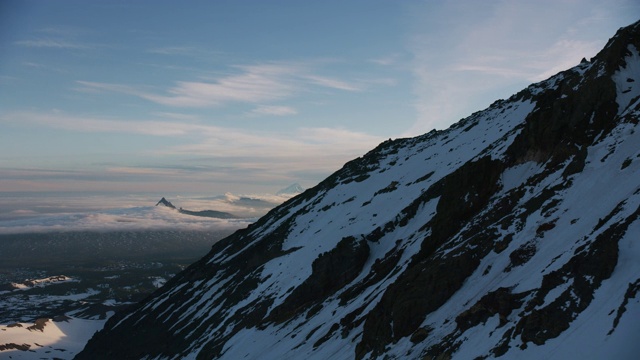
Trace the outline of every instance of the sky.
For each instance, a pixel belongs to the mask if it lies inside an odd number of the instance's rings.
[[[334,1],[152,1],[6,0],[0,2],[0,193],[22,194],[37,193],[185,193],[214,195],[228,193],[272,193],[295,182],[310,188],[354,158],[363,155],[385,139],[420,135],[434,129],[442,129],[498,100],[595,55],[617,29],[640,19],[640,3],[634,0],[446,1]]]

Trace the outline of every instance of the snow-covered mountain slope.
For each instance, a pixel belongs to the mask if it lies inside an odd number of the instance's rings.
[[[102,327],[106,320],[90,320],[66,317],[61,317],[54,319],[41,318],[32,324],[22,323],[16,323],[8,325],[0,325],[0,359],[72,359],[82,348],[91,335]]]
[[[387,141],[364,156],[350,162],[326,180],[275,209],[254,224],[215,244],[211,252],[128,312],[117,314],[92,339],[77,359],[117,358],[332,359],[394,358],[403,359],[541,358],[630,359],[639,354],[640,276],[640,120],[640,22],[620,30],[596,57],[528,88],[506,100],[500,100],[443,131],[434,131],[416,138]]]

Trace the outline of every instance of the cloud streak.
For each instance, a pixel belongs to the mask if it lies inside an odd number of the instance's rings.
[[[78,132],[96,132],[137,134],[153,136],[182,136],[189,133],[208,132],[215,132],[219,128],[194,124],[168,121],[150,120],[135,121],[106,119],[69,115],[55,111],[50,113],[30,112],[18,112],[0,115],[0,122],[16,125],[35,125],[43,127],[61,129]]]
[[[251,111],[252,114],[259,115],[283,116],[295,115],[298,113],[296,109],[292,107],[284,106],[259,106]]]
[[[345,162],[363,154],[385,139],[341,128],[294,128],[283,131],[265,131],[223,127],[204,124],[172,121],[140,120],[116,120],[71,116],[60,112],[46,113],[23,112],[0,115],[0,123],[16,126],[31,126],[62,129],[78,132],[135,134],[156,137],[167,137],[172,139],[171,144],[148,150],[145,154],[131,155],[138,162],[134,166],[129,160],[121,160],[117,163],[95,164],[91,170],[78,172],[70,171],[53,171],[33,169],[9,169],[0,167],[0,186],[9,191],[39,190],[44,191],[82,189],[89,191],[98,189],[113,190],[126,183],[133,188],[150,191],[165,188],[188,186],[196,191],[208,188],[214,183],[221,192],[228,191],[225,186],[249,185],[249,187],[281,186],[295,182],[305,181],[313,183],[335,171]],[[158,157],[163,159],[162,166],[156,165]],[[75,181],[62,181],[68,178]]]
[[[46,38],[48,39],[43,39],[23,40],[15,42],[15,44],[20,46],[34,48],[41,48],[64,49],[87,49],[92,47],[82,44],[70,42],[65,40]]]
[[[305,75],[301,78],[309,80],[312,83],[319,86],[340,90],[353,92],[357,92],[362,90],[361,88],[353,84],[337,79],[325,77],[314,75]]]
[[[208,153],[222,149],[213,147],[213,143],[223,147],[236,144],[222,152],[226,154],[238,154],[258,156],[266,152],[254,154],[252,150],[245,151],[240,149],[269,148],[275,148],[286,149],[286,153],[290,153],[292,148],[297,147],[301,149],[309,147],[340,145],[343,150],[361,149],[365,146],[376,145],[382,138],[339,128],[332,128],[312,127],[293,129],[286,132],[254,131],[195,123],[176,121],[142,120],[132,119],[118,120],[70,115],[57,111],[47,113],[33,112],[19,112],[4,114],[0,114],[0,123],[10,124],[23,126],[28,125],[61,129],[78,132],[107,133],[122,133],[146,135],[150,136],[199,138],[205,140],[199,144],[192,144],[179,147],[179,151],[200,151]],[[296,111],[287,107],[263,107],[262,112],[270,112],[276,115],[290,114]],[[283,154],[282,149],[274,152],[268,151],[266,153]]]
[[[152,92],[141,87],[119,84],[115,84],[87,81],[76,81],[84,87],[79,91],[108,91],[132,95],[159,104],[172,107],[216,107],[234,103],[262,104],[290,98],[302,91],[308,91],[316,87],[351,92],[362,91],[361,87],[347,81],[313,74],[307,65],[292,63],[266,63],[254,65],[243,65],[233,66],[237,73],[205,81],[179,81],[163,93],[157,92]]]

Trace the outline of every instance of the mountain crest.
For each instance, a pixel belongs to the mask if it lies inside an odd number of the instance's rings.
[[[163,198],[154,206],[157,206],[162,205],[168,207],[172,209],[176,209],[176,208],[172,203],[165,199],[165,197],[161,197]]]

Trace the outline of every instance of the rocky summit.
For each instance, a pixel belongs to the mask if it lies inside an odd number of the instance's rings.
[[[172,203],[165,199],[165,197],[161,197],[163,198],[154,206],[164,205],[163,206],[173,209],[177,209],[176,208]]]
[[[215,244],[209,254],[180,273],[146,300],[112,317],[79,354],[77,359],[493,359],[636,359],[640,351],[640,182],[640,22],[619,30],[598,55],[470,116],[443,131],[434,131],[418,137],[384,142],[361,158],[355,159],[315,187],[284,203],[247,228]]]

